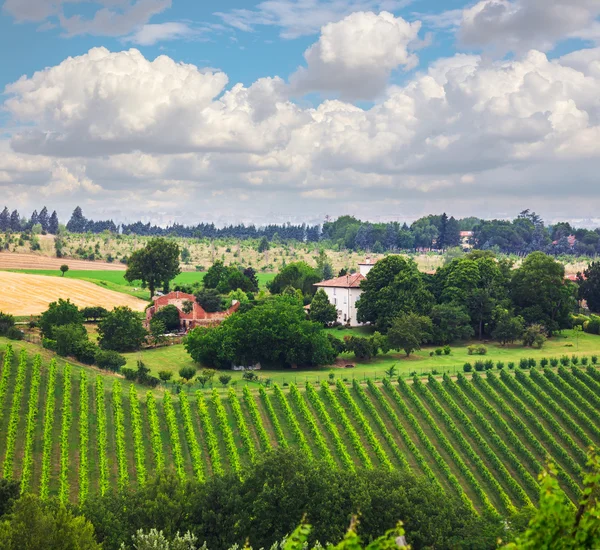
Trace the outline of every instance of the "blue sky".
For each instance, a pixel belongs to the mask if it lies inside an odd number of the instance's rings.
[[[28,209],[42,199],[67,213],[77,203],[92,215],[129,219],[144,216],[160,223],[196,217],[218,221],[318,220],[324,215],[352,214],[373,219],[406,219],[445,209],[457,215],[510,216],[525,206],[537,209],[550,218],[593,219],[595,210],[580,196],[596,186],[600,106],[591,91],[597,83],[600,0],[351,0],[190,1],[186,0],[4,0],[0,14],[0,189],[10,206]]]

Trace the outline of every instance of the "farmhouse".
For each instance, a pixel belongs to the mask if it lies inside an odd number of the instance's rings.
[[[369,257],[364,262],[359,264],[359,272],[342,276],[315,284],[315,286],[323,289],[328,297],[330,302],[337,307],[338,322],[352,326],[359,326],[357,319],[356,303],[362,292],[360,285],[374,264]]]
[[[196,301],[194,295],[178,291],[174,291],[165,295],[153,297],[153,305],[146,310],[146,325],[149,326],[150,321],[156,312],[168,305],[174,305],[179,311],[180,326],[181,330],[186,331],[199,326],[213,326],[219,323],[239,308],[240,303],[236,301],[228,310],[214,313],[206,312]]]

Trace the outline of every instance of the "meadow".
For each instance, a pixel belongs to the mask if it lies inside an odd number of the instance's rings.
[[[424,475],[480,513],[505,514],[535,503],[539,492],[537,477],[549,455],[557,463],[559,484],[573,502],[581,495],[580,474],[585,466],[587,445],[600,443],[600,372],[593,366],[493,372],[423,381],[341,381],[252,387],[238,385],[203,392],[142,392],[117,377],[103,377],[88,369],[80,369],[18,352],[12,353],[6,346],[0,361],[0,476],[20,480],[22,489],[36,493],[45,499],[56,496],[62,501],[81,502],[111,489],[144,485],[152,473],[166,468],[182,479],[193,478],[200,480],[229,471],[241,477],[263,452],[275,446],[300,448],[308,461],[319,460],[351,470],[378,468],[405,469]]]

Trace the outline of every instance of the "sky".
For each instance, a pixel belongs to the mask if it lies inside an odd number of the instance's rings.
[[[263,0],[0,0],[0,204],[27,214],[46,205],[66,220],[78,204],[89,218],[130,222],[140,219],[158,224],[306,222],[315,224],[347,213],[370,221],[411,221],[425,214],[447,212],[455,216],[511,217],[528,207],[550,221],[571,220],[581,225],[599,223],[600,187],[600,0]]]

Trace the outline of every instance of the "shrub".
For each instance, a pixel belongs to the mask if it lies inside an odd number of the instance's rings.
[[[179,373],[180,377],[188,381],[192,378],[193,378],[196,373],[196,368],[192,366],[184,366],[179,369]]]
[[[487,351],[487,347],[483,345],[479,345],[477,348],[477,351],[478,355],[486,355],[488,350]]]
[[[557,367],[559,363],[559,361],[556,357],[550,359],[550,365],[553,367]]]
[[[120,368],[126,364],[126,359],[116,351],[108,350],[103,350],[99,349],[96,354],[96,364],[98,367],[116,372],[119,372]]]
[[[442,348],[436,348],[435,351],[435,355],[440,356],[441,356],[443,352]]]
[[[573,347],[573,344],[571,343],[566,343],[564,347]]]
[[[451,347],[449,345],[445,345],[443,348],[443,351],[444,355],[449,355],[451,352]]]
[[[500,361],[498,363],[497,361],[496,367],[498,370],[502,370],[504,367],[504,363]]]
[[[162,370],[158,372],[159,379],[165,382],[171,380],[173,373],[170,371],[169,371]]]
[[[15,321],[13,315],[7,314],[0,312],[0,335],[8,335],[8,332],[10,329],[15,327]]]
[[[477,354],[478,355],[486,355],[487,353],[487,347],[481,344],[472,344],[474,345],[469,345],[467,349],[469,355]]]
[[[545,328],[539,324],[533,324],[526,328],[522,338],[524,345],[540,349],[543,346],[547,339]]]
[[[593,365],[596,365],[598,362],[598,356],[596,355],[592,355],[591,357],[591,361]]]
[[[23,340],[24,336],[24,335],[23,331],[22,331],[15,326],[9,328],[6,334],[7,338],[11,339],[12,340]]]
[[[584,322],[583,327],[584,332],[592,334],[600,334],[600,317],[596,315],[592,315],[588,321]]]
[[[588,358],[586,357],[582,357],[581,360],[581,364],[584,366],[588,364]]]
[[[434,356],[434,352],[432,350],[429,354],[430,357],[433,357]]]
[[[96,356],[98,348],[94,343],[87,340],[81,340],[74,345],[73,354],[76,359],[82,363],[90,365],[94,364],[96,360]]]
[[[441,374],[435,369],[434,369],[431,371],[432,375],[437,375]]]
[[[529,362],[527,358],[521,358],[519,362],[519,367],[522,369],[527,369],[529,366]]]
[[[515,364],[514,362],[513,362],[508,362],[507,365],[508,369],[512,370],[513,368],[514,370]]]
[[[543,368],[547,367],[549,362],[549,360],[545,357],[540,360],[540,366]]]
[[[131,381],[135,381],[137,377],[137,371],[134,369],[127,367],[123,367],[122,369],[121,367],[121,372],[125,377],[127,380]]]
[[[560,364],[563,366],[569,366],[570,362],[570,360],[568,356],[564,355],[560,357]]]
[[[533,358],[529,358],[528,361],[528,367],[531,368],[535,368],[537,363],[536,364],[536,360]]]
[[[463,365],[463,371],[466,372],[472,372],[473,367],[472,367],[471,363],[468,362]]]
[[[42,341],[42,347],[46,349],[48,349],[52,351],[56,351],[56,341],[52,339],[48,338],[43,338]]]
[[[577,365],[579,363],[579,359],[578,356],[574,355],[572,355],[571,360],[572,365]]]
[[[474,363],[474,367],[476,371],[480,372],[484,370],[485,366],[483,361],[482,361],[479,360]]]
[[[494,368],[494,364],[493,360],[487,360],[484,362],[485,370],[490,370]]]

